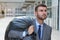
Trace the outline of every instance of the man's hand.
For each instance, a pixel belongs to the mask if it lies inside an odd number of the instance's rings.
[[[32,24],[28,29],[28,33],[31,34],[34,32],[34,26]]]

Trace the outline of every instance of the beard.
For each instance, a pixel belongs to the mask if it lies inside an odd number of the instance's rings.
[[[42,14],[37,14],[37,18],[41,20],[45,20],[47,17],[47,15],[46,14],[40,15]]]

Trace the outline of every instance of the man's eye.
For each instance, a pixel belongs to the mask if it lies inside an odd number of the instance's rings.
[[[43,12],[43,10],[39,10],[42,12]]]
[[[47,11],[46,9],[45,12]]]

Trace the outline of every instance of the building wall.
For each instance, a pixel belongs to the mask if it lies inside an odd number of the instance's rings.
[[[59,1],[59,25],[60,23],[60,0]],[[60,24],[59,26],[59,32],[60,30]]]
[[[57,22],[58,10],[58,0],[52,0],[52,23],[54,28],[57,29],[57,25],[58,27]]]
[[[36,5],[35,5],[36,3],[37,5],[41,3],[46,4],[48,6],[48,18],[45,20],[46,23],[51,26],[52,28],[57,29],[58,26],[58,23],[57,23],[58,19],[57,19],[57,16],[58,16],[58,0],[36,0],[35,4],[33,4],[28,7],[26,12],[24,12],[19,9],[21,5],[20,5],[21,3],[14,3],[12,2],[12,3],[9,3],[9,2],[8,3],[3,3],[3,5],[5,9],[5,13],[6,13],[6,15],[12,15],[15,16],[16,14],[17,16],[20,15],[21,16],[25,15],[26,16],[28,15],[28,16],[34,16],[33,12],[34,13],[34,8]],[[59,24],[60,24],[60,18],[59,18]],[[13,11],[10,13],[10,10]],[[60,29],[60,25],[59,25],[59,29]],[[59,10],[59,13],[60,13],[60,10]],[[59,14],[59,17],[60,17],[60,14]],[[7,10],[9,11],[8,13]],[[41,2],[39,3],[39,1]],[[60,7],[59,8],[60,9]],[[8,1],[9,1],[9,0]],[[12,1],[13,1],[13,0]],[[18,0],[17,0],[18,1]],[[23,3],[23,2],[22,2]],[[59,4],[60,5],[60,4]]]

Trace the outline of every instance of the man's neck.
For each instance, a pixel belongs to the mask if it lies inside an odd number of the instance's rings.
[[[39,24],[43,24],[44,22],[44,20],[37,19],[37,20]]]

